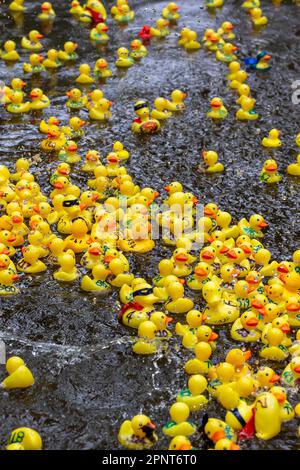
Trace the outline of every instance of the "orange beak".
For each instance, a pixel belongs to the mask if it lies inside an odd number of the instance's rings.
[[[241,245],[240,247],[244,252],[245,254],[249,254],[251,253],[251,249],[246,245]]]
[[[188,444],[184,444],[180,446],[179,450],[184,450],[182,451],[186,450],[190,450],[192,449],[192,445]]]
[[[93,202],[97,201],[98,197],[98,195],[99,194],[95,193],[92,195],[92,201],[95,201]]]
[[[16,274],[13,274],[15,275],[11,275],[13,276],[11,277],[13,281],[17,281],[19,278],[20,277]]]
[[[267,55],[264,56],[264,60],[268,60],[266,61],[270,60],[272,56],[267,54]]]
[[[217,431],[211,436],[211,440],[214,442],[218,442],[220,440],[225,438],[225,433],[223,429],[219,431]]]
[[[38,93],[34,92],[35,91],[31,91],[30,94],[31,98],[37,98],[39,96]]]
[[[205,208],[204,211],[204,213],[206,216],[215,218],[215,215],[213,211],[209,208]]]
[[[105,263],[107,263],[107,264],[111,262],[109,261],[111,261],[115,258],[111,255],[106,255],[104,258]]]
[[[280,328],[283,333],[288,333],[290,332],[290,328],[289,324],[286,323],[282,325],[281,328]]]
[[[165,190],[168,192],[170,192],[170,186],[165,186],[164,189]]]
[[[188,257],[185,254],[181,253],[183,254],[179,254],[175,256],[176,261],[182,262],[186,262],[188,261]]]
[[[54,185],[55,188],[58,189],[63,189],[63,184],[60,182],[56,182]]]
[[[87,205],[84,203],[80,203],[80,209],[82,212],[85,208],[86,210]]]
[[[277,267],[277,271],[281,273],[287,273],[289,272],[288,268],[284,265],[280,265]]]
[[[202,268],[198,268],[196,267],[194,271],[197,276],[203,277],[207,275],[207,274],[206,270]]]
[[[67,169],[61,169],[60,168],[59,173],[63,175],[67,175],[71,172]]]
[[[36,206],[33,206],[33,211],[36,213],[40,213],[40,207],[38,205],[34,205]]]
[[[68,146],[68,151],[69,151],[73,152],[77,150],[77,148],[78,148],[76,144],[74,144],[76,145],[72,144]]]
[[[16,241],[16,236],[12,234],[7,238],[7,241],[10,243],[14,243],[12,242]]]
[[[95,256],[98,256],[102,253],[101,252],[98,248],[94,247],[90,249],[89,248],[89,253]]]
[[[298,312],[300,309],[300,305],[299,305],[295,303],[291,303],[286,306],[286,310],[290,312]]]
[[[209,341],[214,341],[218,339],[219,335],[217,333],[213,332],[212,332],[209,338]]]
[[[231,250],[227,252],[226,256],[231,259],[236,259],[237,257],[237,255],[234,250]]]
[[[270,381],[269,379],[270,383],[275,383],[279,381],[280,381],[280,376],[274,373],[270,379]]]
[[[246,321],[246,325],[252,327],[256,327],[258,323],[258,320],[255,318],[250,318],[250,319]]]
[[[252,355],[250,350],[246,350],[248,351],[243,352],[243,354],[245,361],[247,361],[251,358],[251,354]]]
[[[215,257],[214,256],[210,251],[204,251],[202,254],[202,258],[206,260],[211,260]]]
[[[275,172],[277,169],[278,168],[277,165],[273,164],[270,164],[266,166],[266,170],[271,172]]]
[[[173,318],[168,316],[167,316],[165,320],[166,322],[166,324],[168,324],[172,322],[173,320]]]
[[[268,223],[264,221],[262,221],[258,226],[261,228],[267,228],[268,227]]]
[[[73,92],[69,91],[65,94],[69,97],[72,97],[72,93]]]
[[[222,245],[224,246],[220,249],[220,253],[223,254],[228,253],[229,251],[229,247],[225,246],[227,245]]]
[[[300,374],[300,365],[297,365],[293,370],[298,374]]]
[[[0,261],[0,268],[4,268],[3,269],[7,267],[7,265],[2,261]]]
[[[38,55],[40,56],[38,58],[39,62],[43,62],[44,58],[42,55]]]
[[[38,38],[36,39],[42,39],[44,36],[43,35],[39,33],[36,37]]]
[[[12,217],[12,222],[15,224],[21,223],[23,221],[22,217],[16,215]]]
[[[86,123],[86,121],[82,120],[80,122],[80,127],[84,126]]]

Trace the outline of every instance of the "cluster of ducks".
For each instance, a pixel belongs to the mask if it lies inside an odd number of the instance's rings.
[[[178,89],[174,89],[171,94],[171,100],[161,97],[156,98],[154,102],[154,108],[151,112],[147,101],[141,100],[137,101],[134,106],[134,110],[137,117],[133,122],[131,128],[136,133],[156,133],[160,128],[160,121],[164,121],[171,117],[175,111],[175,113],[183,111],[185,107],[184,99],[188,96],[186,93]]]
[[[31,111],[39,111],[49,107],[51,103],[49,99],[40,88],[35,88],[30,91],[29,95],[31,99],[31,102],[28,101],[24,101],[25,94],[23,90],[26,84],[22,79],[18,78],[14,78],[11,82],[11,87],[5,86],[4,89],[4,94],[3,98],[5,105],[7,111],[12,114],[20,114],[27,113]]]
[[[273,159],[267,159],[264,164],[261,172],[258,178],[264,183],[273,184],[281,181],[282,177],[277,170],[278,170],[277,162]],[[261,143],[263,147],[273,149],[279,148],[283,145],[280,139],[280,131],[277,129],[272,129],[269,133],[268,137],[264,137]],[[289,165],[286,170],[289,175],[296,176],[300,176],[300,154],[298,154],[296,162]],[[295,139],[296,145],[300,148],[300,134],[298,134]]]
[[[242,8],[245,9],[248,14],[249,14],[254,28],[260,28],[261,26],[265,26],[268,22],[268,21],[267,17],[263,15],[262,9],[260,7],[260,0],[247,0],[242,4]]]

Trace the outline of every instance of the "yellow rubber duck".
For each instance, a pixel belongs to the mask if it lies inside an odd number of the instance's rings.
[[[23,359],[17,356],[12,356],[7,360],[6,365],[6,369],[9,375],[6,379],[1,382],[1,387],[5,389],[27,388],[33,385],[35,381],[33,376],[30,370],[25,364]]]
[[[278,167],[277,162],[273,159],[267,159],[264,164],[261,172],[259,176],[260,181],[264,183],[271,184],[279,182],[282,180],[282,176],[277,171]]]
[[[259,8],[254,8],[249,10],[253,24],[257,27],[265,25],[268,23],[268,20],[266,16],[263,16],[262,10]]]
[[[211,369],[208,376],[212,379],[208,384],[208,390],[211,395],[218,398],[219,394],[223,387],[228,385],[233,386],[234,382],[234,378],[235,370],[233,365],[227,362],[221,362]]]
[[[163,8],[162,13],[161,13],[163,18],[167,19],[171,24],[176,24],[180,17],[181,16],[179,12],[179,6],[174,2],[172,2],[167,5],[167,6]]]
[[[287,168],[287,172],[289,175],[296,176],[300,176],[300,152],[297,156],[297,159],[296,163],[289,164]]]
[[[107,17],[107,14],[105,9],[104,6],[101,1],[97,0],[87,0],[87,1],[83,8],[84,8],[82,13],[79,18],[80,21],[87,23],[96,22],[96,23],[105,21]]]
[[[183,436],[176,436],[170,442],[168,450],[178,450],[182,451],[191,450],[193,449],[192,445],[187,437]]]
[[[77,0],[73,0],[71,3],[71,9],[69,10],[70,14],[76,16],[80,16],[84,11],[83,7],[81,6],[79,1]]]
[[[48,244],[48,247],[51,253],[49,257],[48,256],[48,261],[52,264],[58,264],[58,256],[60,256],[64,251],[65,247],[65,243],[63,239],[59,237],[54,236],[50,241]]]
[[[43,64],[44,58],[41,54],[34,53],[29,56],[29,63],[23,63],[23,67],[24,73],[39,74],[45,71],[45,68]]]
[[[50,251],[46,248],[43,234],[38,230],[36,229],[31,231],[28,235],[28,240],[29,244],[34,246],[38,248],[40,252],[40,257],[44,257],[48,255]]]
[[[48,135],[47,139],[42,140],[41,144],[41,148],[46,151],[50,152],[59,151],[65,146],[67,140],[65,136],[62,132],[58,127],[58,126],[52,125],[49,129],[48,131]]]
[[[231,81],[235,80],[236,76],[237,73],[241,71],[241,66],[239,62],[237,61],[233,61],[228,64],[228,68],[229,72],[226,77],[229,81]]]
[[[14,255],[16,251],[14,247],[17,239],[16,235],[12,234],[9,230],[1,230],[0,233],[0,244],[4,246],[4,249],[2,246],[1,252],[2,250],[1,254],[5,254],[9,256],[13,256]]]
[[[237,49],[238,48],[234,45],[230,43],[225,43],[222,48],[217,50],[215,55],[217,60],[224,62],[228,62],[229,63],[236,60],[237,58],[235,54],[234,53]]]
[[[198,310],[192,310],[188,312],[186,316],[186,320],[187,324],[182,324],[179,322],[176,323],[175,328],[176,334],[183,337],[185,334],[190,333],[194,333],[198,327],[200,327],[205,320],[205,316]]]
[[[146,355],[153,354],[157,352],[157,344],[158,342],[155,337],[156,331],[157,331],[156,326],[152,321],[144,321],[139,325],[138,330],[138,338],[134,345],[133,344],[132,350],[135,354]]]
[[[255,426],[256,436],[260,439],[267,440],[272,438],[279,434],[281,427],[280,407],[277,400],[273,394],[269,392],[264,392],[259,395],[256,399],[254,405],[255,413],[254,417],[255,421]]]
[[[202,394],[207,388],[207,382],[206,378],[202,375],[197,374],[190,377],[188,381],[188,388],[181,390],[176,399],[177,402],[184,403],[188,406],[190,411],[199,411],[204,406],[208,403],[208,399]]]
[[[70,250],[67,251],[60,254],[57,258],[57,262],[60,267],[58,271],[54,272],[53,277],[57,280],[61,282],[73,282],[79,277],[79,273],[76,267],[76,261],[74,253]]]
[[[125,3],[122,3],[124,4],[117,6],[117,10],[113,16],[113,18],[117,23],[122,24],[126,24],[133,20],[135,15],[134,11],[130,9],[129,5]]]
[[[23,257],[17,264],[18,271],[24,272],[28,274],[34,274],[42,272],[47,269],[45,264],[39,259],[40,255],[40,250],[37,246],[30,245],[25,246],[21,249]]]
[[[24,0],[13,0],[9,5],[9,7],[10,11],[15,12],[24,12],[26,9],[27,8],[23,6]]]
[[[23,102],[23,93],[19,91],[17,91],[13,93],[10,98],[10,102],[6,105],[6,109],[9,113],[14,114],[19,114],[26,113],[30,111],[30,102]]]
[[[91,269],[98,264],[102,262],[103,258],[103,252],[101,244],[97,242],[93,242],[88,249],[84,254],[81,259],[80,262],[81,265],[89,269]]]
[[[133,64],[134,66],[134,61],[132,57],[129,56],[129,52],[127,48],[122,47],[117,50],[117,57],[118,57],[115,63],[116,66],[120,68],[127,68],[132,66]]]
[[[43,443],[41,438],[39,434],[33,429],[26,427],[21,427],[13,430],[9,439],[8,444],[5,449],[9,451],[20,450],[24,450],[37,451],[42,449]]]
[[[222,99],[217,97],[214,97],[210,102],[211,110],[207,113],[207,117],[218,120],[227,118],[228,112],[223,103]]]
[[[41,121],[39,127],[40,132],[45,133],[43,134],[48,134],[49,131],[52,125],[59,126],[60,122],[55,116],[51,116],[46,123],[45,119]]]
[[[294,295],[290,295],[286,301],[285,307],[286,313],[287,311],[290,326],[295,327],[299,327],[300,325],[300,301],[299,296]]]
[[[158,266],[159,274],[158,274],[152,279],[153,285],[157,286],[158,287],[164,287],[166,282],[172,274],[174,269],[174,264],[172,260],[170,259],[164,259],[159,262]]]
[[[160,124],[158,120],[150,118],[150,110],[146,101],[140,100],[135,103],[134,108],[135,112],[138,117],[133,122],[131,128],[134,132],[139,133],[152,133],[157,132],[160,128]]]
[[[187,96],[187,93],[184,92],[178,89],[176,89],[171,92],[171,100],[167,100],[167,109],[172,112],[177,111],[181,111],[185,109],[185,105],[184,100]]]
[[[76,42],[68,41],[64,43],[64,46],[63,50],[59,50],[58,55],[58,59],[65,62],[74,61],[78,59],[78,55],[76,51],[78,47],[78,45]]]
[[[201,374],[202,375],[209,375],[210,371],[211,371],[213,366],[210,358],[212,354],[212,349],[209,343],[205,342],[200,342],[195,345],[194,351],[196,358],[188,360],[185,365],[185,372],[189,375]]]
[[[10,218],[11,228],[10,227],[11,232],[16,238],[15,243],[14,241],[14,246],[18,246],[23,245],[25,241],[24,238],[28,233],[29,231],[28,227],[24,223],[24,219],[23,215],[19,212],[14,210],[11,214]]]
[[[225,422],[219,419],[213,418],[209,418],[204,428],[204,432],[208,437],[211,440],[215,443],[225,438],[228,439],[232,442],[236,442],[237,438],[236,434],[234,431],[234,429]]]
[[[87,102],[87,97],[82,95],[82,94],[81,90],[77,88],[74,88],[69,91],[66,94],[68,98],[66,105],[69,108],[73,110],[81,109],[86,106]]]
[[[247,72],[243,70],[240,70],[236,72],[235,77],[231,80],[229,85],[231,89],[235,90],[239,90],[238,89],[240,86],[242,84],[247,80],[248,76]]]
[[[23,90],[26,85],[26,82],[19,78],[13,78],[11,82],[11,88],[6,86],[4,88],[4,104],[8,103],[11,101],[10,98],[13,94],[15,91],[22,92],[24,98],[24,94]]]
[[[257,120],[259,117],[258,113],[257,113],[254,108],[255,102],[256,101],[251,98],[244,96],[240,103],[240,108],[237,110],[236,115],[236,119],[241,120]]]
[[[281,380],[279,375],[277,375],[274,371],[274,370],[269,367],[262,367],[257,371],[256,378],[257,386],[261,388],[266,388],[270,389],[272,387],[278,382]]]
[[[151,112],[151,118],[159,120],[165,120],[172,116],[172,112],[168,111],[168,106],[167,101],[164,97],[159,97],[155,99],[154,104],[154,108]]]
[[[21,58],[16,50],[16,44],[14,41],[10,40],[9,40],[4,43],[4,51],[0,50],[0,56],[4,61],[8,61],[15,62],[19,60]]]
[[[78,117],[72,117],[69,121],[69,126],[63,126],[61,129],[64,135],[65,135],[72,139],[78,139],[84,136],[84,131],[82,127],[86,125],[86,121],[83,120]]]
[[[94,69],[94,75],[98,78],[106,79],[107,78],[112,77],[113,73],[108,67],[108,62],[103,58],[101,58],[96,61]]]
[[[132,51],[130,54],[131,57],[135,60],[139,60],[148,55],[148,52],[146,48],[139,39],[135,39],[130,43],[130,47]]]
[[[149,320],[149,316],[154,310],[154,304],[160,300],[153,293],[153,287],[149,284],[143,281],[144,282],[139,282],[133,286],[123,285],[120,290],[120,298],[123,304],[124,304],[119,314],[118,318],[125,326],[129,326],[137,329],[143,321]]]
[[[66,162],[69,164],[74,164],[80,161],[81,161],[81,157],[77,152],[78,148],[77,144],[73,141],[67,141],[65,146],[60,151],[58,155],[59,160]]]
[[[235,372],[234,379],[238,379],[242,377],[251,373],[251,368],[247,363],[251,356],[251,352],[249,350],[247,351],[242,351],[238,348],[234,348],[229,351],[226,356],[226,362],[234,366]]]
[[[217,152],[213,151],[205,151],[205,149],[202,153],[203,160],[205,165],[205,170],[204,168],[205,173],[214,173],[223,172],[224,170],[224,165],[219,162],[218,161],[218,156]]]
[[[210,278],[211,272],[211,268],[208,263],[202,262],[200,262],[195,266],[193,274],[187,277],[186,281],[189,288],[193,290],[198,290],[196,291],[202,290],[203,286]]]
[[[91,68],[88,64],[85,63],[80,65],[79,70],[80,75],[76,78],[76,82],[84,85],[88,85],[94,83],[94,78],[90,76]]]
[[[174,265],[174,268],[172,274],[173,274],[178,277],[185,277],[189,275],[192,271],[193,269],[191,265],[195,260],[195,257],[191,256],[185,248],[178,248],[174,251],[171,259]]]
[[[226,301],[221,299],[221,287],[214,281],[208,281],[203,287],[202,291],[202,295],[204,299],[207,303],[204,313],[206,316],[206,322],[209,324],[219,324],[232,323],[238,318],[239,314],[239,309],[235,306]]]
[[[159,18],[156,22],[156,28],[152,27],[150,27],[150,33],[152,37],[164,38],[170,34],[170,31],[168,27],[170,23],[169,22],[169,21],[164,18]]]
[[[272,393],[276,399],[279,405],[280,409],[280,417],[282,422],[287,422],[294,418],[295,414],[293,408],[287,399],[287,393],[284,387],[276,386],[275,386],[270,389],[270,393]]]
[[[118,439],[122,446],[128,449],[133,450],[141,450],[150,448],[157,442],[158,438],[154,431],[157,426],[152,422],[148,416],[140,414],[133,417],[131,421],[127,420],[123,422],[119,430]]]
[[[250,98],[253,99],[250,97],[251,91],[251,90],[249,86],[247,84],[243,83],[244,84],[240,84],[237,90],[239,95],[239,98],[237,98],[236,103],[240,106],[246,96],[246,98]]]
[[[112,285],[116,287],[122,287],[124,284],[131,285],[132,282],[134,278],[133,274],[126,272],[126,268],[123,261],[121,259],[115,258],[110,261],[109,265],[109,269],[114,278],[110,279],[109,282]]]
[[[78,218],[72,222],[71,233],[65,240],[65,247],[70,249],[76,253],[81,253],[88,248],[91,242],[91,238],[88,232],[88,227],[85,219]]]
[[[101,166],[100,154],[95,150],[89,150],[86,154],[86,159],[84,164],[81,168],[81,171],[88,172],[92,172],[99,166]]]
[[[267,343],[260,351],[259,355],[265,359],[276,361],[281,361],[287,358],[289,354],[288,349],[282,344],[284,339],[284,334],[279,328],[275,328],[271,327],[264,336],[265,342]]]
[[[233,389],[230,385],[222,385],[218,395],[218,399],[223,407],[227,410],[225,421],[230,427],[236,431],[240,431],[251,419],[253,414],[252,410],[252,406],[247,404],[245,400],[241,400],[238,392]]]
[[[129,152],[125,149],[123,144],[119,141],[116,141],[113,145],[113,152],[117,153],[118,157],[120,161],[127,161],[130,156]]]
[[[298,356],[299,357],[294,357],[284,370],[281,376],[281,384],[284,385],[292,387],[294,386],[298,386],[300,378],[300,357]]]
[[[15,295],[19,293],[19,289],[13,283],[18,280],[18,276],[12,268],[12,262],[10,262],[7,255],[8,261],[7,263],[2,259],[6,250],[4,250],[0,256],[1,257],[0,262],[0,296]]]
[[[52,5],[50,2],[43,2],[41,6],[41,12],[38,16],[38,18],[42,21],[52,21],[55,17],[56,15]]]
[[[230,333],[232,338],[237,341],[250,342],[254,342],[259,341],[261,337],[261,333],[257,328],[259,321],[255,314],[251,311],[247,311],[241,315],[241,317],[236,320],[232,326]]]
[[[262,231],[268,227],[268,223],[264,220],[264,217],[259,214],[254,214],[249,218],[249,222],[244,218],[239,221],[238,224],[240,235],[247,235],[251,238],[262,238],[264,235]]]
[[[184,436],[190,436],[196,432],[196,426],[188,420],[190,412],[189,406],[185,403],[175,402],[170,408],[170,413],[171,419],[162,429],[163,433],[169,436],[174,437],[179,435]]]
[[[176,281],[170,283],[166,288],[171,300],[165,306],[168,311],[172,313],[185,313],[192,309],[193,309],[194,303],[191,299],[184,297],[184,288],[181,282]]]
[[[58,59],[59,52],[55,49],[50,49],[47,53],[47,57],[43,62],[43,66],[47,69],[57,69],[62,65],[60,61]]]
[[[276,148],[281,147],[282,144],[280,138],[279,140],[280,132],[280,131],[276,129],[272,129],[269,133],[269,135],[268,137],[264,137],[261,143],[262,143],[263,146],[269,148]]]
[[[98,292],[102,292],[110,290],[110,284],[105,280],[110,273],[110,269],[109,271],[103,264],[96,264],[92,269],[92,278],[87,275],[83,276],[81,283],[81,289],[85,291],[94,293]]]
[[[32,110],[41,110],[46,108],[50,106],[51,103],[50,100],[43,92],[40,88],[35,88],[31,90],[30,95],[30,96],[32,100],[30,104],[31,111]]]
[[[234,451],[241,450],[240,446],[231,441],[230,439],[224,438],[225,439],[220,439],[220,440],[216,442],[214,449],[214,450],[221,451]]]
[[[196,32],[192,30],[188,30],[186,37],[186,39],[183,45],[184,48],[189,51],[198,50],[201,48],[201,44],[200,43],[197,39],[197,34]]]
[[[234,27],[234,26],[231,22],[227,21],[226,21],[224,22],[223,22],[217,33],[221,35],[224,40],[231,40],[235,38],[235,34],[233,33]]]
[[[42,45],[40,41],[44,36],[36,30],[33,30],[29,32],[28,37],[23,37],[21,41],[21,47],[29,50],[37,52],[41,50],[43,46]]]
[[[110,110],[110,108],[112,104],[113,103],[105,98],[101,98],[97,103],[97,105],[92,107],[89,111],[89,118],[93,120],[106,121],[112,118],[112,114]]]
[[[109,28],[108,27],[105,23],[98,23],[95,27],[91,29],[89,38],[96,44],[105,45],[108,43],[109,39],[107,32]]]
[[[247,0],[243,2],[242,7],[243,8],[247,10],[250,10],[254,8],[260,7],[260,0]]]

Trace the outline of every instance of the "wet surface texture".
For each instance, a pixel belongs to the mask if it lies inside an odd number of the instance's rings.
[[[263,11],[270,20],[266,30],[253,34],[251,23],[238,1],[226,0],[224,7],[213,16],[204,8],[202,1],[181,0],[182,18],[165,41],[152,41],[147,58],[126,72],[117,72],[114,65],[116,48],[128,45],[144,24],[154,23],[167,2],[130,0],[130,4],[136,13],[135,21],[126,28],[118,28],[109,15],[108,23],[111,40],[107,47],[97,49],[89,42],[87,29],[71,18],[68,12],[69,1],[52,0],[57,16],[51,33],[46,35],[43,52],[52,47],[61,48],[66,40],[78,41],[80,58],[75,67],[63,67],[56,73],[47,73],[40,79],[26,79],[28,92],[36,86],[41,87],[53,102],[44,113],[45,118],[55,114],[65,125],[69,118],[65,94],[72,86],[77,75],[79,63],[86,62],[93,67],[97,57],[106,57],[115,74],[104,86],[105,97],[112,101],[113,121],[107,125],[90,123],[79,145],[80,154],[93,147],[106,155],[115,140],[121,140],[132,155],[127,167],[137,183],[143,186],[150,185],[159,191],[172,180],[180,180],[204,203],[213,201],[239,219],[257,212],[262,214],[271,225],[263,242],[278,260],[289,259],[296,246],[299,199],[299,179],[286,175],[285,166],[294,161],[297,153],[294,139],[299,129],[300,105],[293,105],[291,83],[300,78],[299,7],[288,1],[278,7],[266,0],[262,2]],[[179,390],[185,386],[184,362],[191,354],[181,350],[176,337],[172,339],[168,352],[157,357],[136,357],[131,351],[131,339],[135,333],[118,324],[116,317],[119,309],[118,292],[95,298],[80,292],[78,282],[71,286],[60,286],[47,270],[46,274],[22,277],[21,288],[22,294],[10,299],[1,298],[0,337],[6,341],[8,354],[21,355],[35,374],[36,384],[30,389],[0,393],[2,420],[0,435],[1,448],[5,443],[12,429],[21,425],[36,428],[42,435],[46,449],[101,449],[118,448],[117,435],[120,422],[142,411],[149,415],[159,428],[168,420],[168,409]],[[235,23],[239,59],[264,49],[271,53],[273,68],[267,76],[251,74],[248,82],[257,100],[257,110],[263,116],[260,120],[249,124],[235,121],[235,95],[227,86],[226,75],[227,67],[202,49],[198,52],[188,53],[176,45],[179,32],[184,25],[195,29],[201,39],[205,28],[218,28],[225,19]],[[138,138],[128,129],[134,116],[133,105],[138,98],[147,99],[152,103],[157,96],[167,96],[175,87],[188,91],[187,111],[168,120],[157,136]],[[41,137],[37,126],[41,116],[28,115],[18,118],[12,117],[0,107],[0,161],[13,169],[15,161],[21,156],[31,157],[39,152]],[[258,174],[269,153],[260,146],[261,139],[273,126],[282,130],[283,148],[273,153],[283,175],[283,182],[273,188],[259,182]],[[8,13],[7,2],[0,5],[2,39],[19,39],[31,30],[40,27],[37,17],[37,2],[24,2],[30,5],[22,25],[17,26]],[[253,440],[241,445],[246,448],[293,449],[298,448],[296,434],[297,424],[296,419],[283,427],[282,433],[270,442]],[[129,256],[133,272],[150,280],[156,271],[157,262],[170,254],[170,249],[158,244],[155,250],[146,256]],[[201,175],[195,171],[202,147],[217,150],[226,170],[223,174],[211,176]],[[219,125],[208,122],[205,116],[212,96],[222,96],[229,111],[229,118]],[[44,192],[49,190],[49,175],[58,162],[41,154],[42,161],[31,168]],[[8,84],[14,76],[23,76],[22,63],[29,58],[26,50],[21,51],[21,61],[12,67],[7,67],[0,61],[0,79]],[[232,344],[228,327],[222,327],[213,362],[221,360]],[[86,189],[86,177],[75,167],[72,174],[74,182]],[[223,418],[225,414],[212,400],[206,410],[210,415]],[[199,433],[191,438],[195,448],[207,448],[207,443]],[[168,439],[161,434],[156,448],[168,448]],[[202,411],[191,418],[201,426]],[[298,401],[297,397],[289,396],[292,405]],[[89,117],[83,110],[79,115],[84,119]],[[283,368],[272,364],[278,373]],[[1,366],[1,379],[6,374]]]

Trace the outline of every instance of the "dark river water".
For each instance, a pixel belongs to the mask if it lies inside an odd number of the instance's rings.
[[[288,0],[277,7],[271,1],[262,0],[262,7],[269,20],[267,29],[254,33],[248,16],[240,7],[242,1],[225,0],[223,8],[214,16],[205,9],[202,0],[180,0],[182,18],[165,41],[152,41],[147,58],[126,72],[117,72],[114,65],[117,48],[130,43],[144,24],[154,23],[167,2],[131,0],[130,4],[136,14],[135,21],[126,28],[119,28],[109,16],[108,20],[110,41],[107,47],[97,50],[88,39],[88,29],[71,18],[68,12],[70,1],[52,0],[57,14],[51,33],[40,26],[36,16],[40,2],[24,1],[28,8],[23,22],[16,24],[8,12],[8,2],[0,1],[1,41],[12,38],[18,41],[26,33],[35,28],[46,34],[44,51],[50,48],[61,48],[66,40],[78,41],[80,58],[75,67],[65,66],[56,73],[43,74],[41,79],[26,78],[28,90],[39,85],[52,100],[52,106],[44,111],[45,118],[55,114],[65,125],[70,117],[65,104],[65,93],[73,86],[80,62],[87,62],[93,67],[97,58],[105,56],[115,73],[104,87],[105,96],[112,101],[113,120],[107,125],[91,122],[86,128],[86,134],[79,144],[80,154],[93,147],[106,155],[115,140],[121,140],[132,155],[127,167],[137,183],[163,192],[162,187],[174,180],[179,180],[204,203],[215,201],[224,210],[229,210],[236,220],[257,212],[263,214],[271,226],[263,242],[278,260],[289,259],[299,240],[299,179],[287,175],[285,169],[296,157],[295,135],[299,132],[300,105],[292,104],[292,83],[300,78],[300,7]],[[1,298],[0,336],[6,343],[8,355],[21,355],[35,374],[36,382],[32,388],[0,393],[1,420],[0,443],[4,446],[13,428],[20,426],[33,427],[42,435],[45,449],[102,449],[119,448],[117,434],[121,422],[140,412],[148,413],[160,429],[169,418],[168,409],[186,382],[183,365],[191,353],[182,350],[176,336],[172,338],[168,351],[157,356],[143,357],[133,355],[131,349],[134,332],[120,325],[115,317],[120,308],[117,291],[103,297],[94,297],[81,292],[77,283],[70,286],[57,284],[49,269],[45,274],[21,277],[20,295],[7,299]],[[176,45],[181,27],[186,26],[196,30],[201,39],[205,28],[218,28],[225,19],[234,22],[239,59],[266,49],[272,56],[272,71],[264,76],[250,75],[248,82],[257,101],[257,109],[262,118],[254,123],[242,123],[235,120],[235,96],[228,86],[226,78],[227,67],[202,49],[191,54]],[[12,117],[0,107],[0,158],[11,170],[19,156],[31,157],[40,152],[39,116]],[[141,138],[129,131],[134,116],[133,105],[137,99],[148,99],[151,103],[158,96],[167,96],[175,87],[188,91],[186,111],[171,118],[157,135]],[[274,126],[282,131],[282,148],[274,153],[283,177],[283,182],[271,188],[259,182],[258,174],[269,153],[260,146],[261,139]],[[297,449],[297,421],[284,425],[280,435],[270,441],[251,440],[241,444],[243,448]],[[133,272],[150,280],[154,274],[159,260],[170,255],[171,250],[158,243],[154,251],[146,255],[129,257]],[[200,159],[200,151],[204,146],[218,151],[226,170],[223,174],[208,176],[195,171]],[[229,118],[218,126],[206,120],[209,99],[214,96],[222,96],[229,111]],[[49,176],[57,164],[54,158],[41,154],[42,161],[31,168],[44,192],[50,193]],[[29,58],[27,52],[22,49],[20,62],[11,67],[0,61],[0,79],[8,84],[12,78],[23,74],[22,63]],[[228,327],[220,327],[217,351],[213,355],[213,362],[221,361],[232,344]],[[205,411],[211,416],[223,418],[225,414],[213,399]],[[75,167],[73,181],[86,189],[86,177]],[[198,432],[191,440],[196,448],[207,448],[207,443]],[[169,440],[160,431],[157,449],[167,448]],[[200,426],[203,410],[192,417]],[[293,405],[298,401],[296,396],[288,396]],[[252,364],[257,368],[257,357],[253,354]],[[284,365],[272,365],[280,373]],[[86,110],[79,113],[83,119],[88,117]],[[1,366],[1,377],[5,376],[4,366]]]

